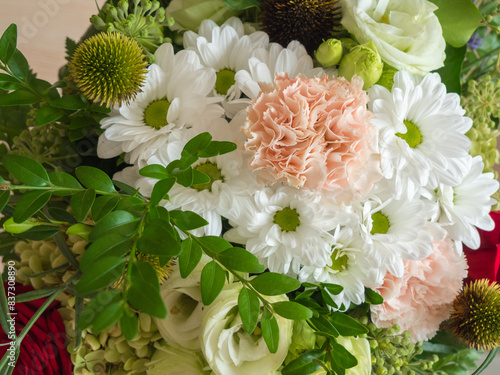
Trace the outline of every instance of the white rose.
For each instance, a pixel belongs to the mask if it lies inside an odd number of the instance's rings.
[[[279,345],[276,353],[270,353],[261,334],[249,334],[244,331],[241,319],[237,309],[238,301],[238,295],[242,287],[241,283],[233,283],[226,286],[214,302],[203,311],[201,340],[203,353],[212,370],[218,375],[236,374],[241,375],[266,375],[273,374],[282,364],[287,354],[291,340],[293,328],[293,321],[275,315],[279,326]],[[286,301],[288,297],[282,296],[266,297],[269,302]]]
[[[445,44],[440,23],[434,13],[438,7],[426,0],[342,0],[343,14],[342,25],[362,44],[373,41],[383,61],[389,65],[399,70],[406,70],[415,74],[423,75],[442,66],[445,58]]]
[[[148,364],[147,375],[206,375],[210,374],[210,370],[203,370],[206,366],[201,352],[194,351],[176,347],[164,343],[162,344],[155,345],[156,350]]]
[[[167,316],[164,320],[155,318],[155,322],[162,336],[168,343],[178,345],[191,350],[200,350],[200,344],[199,337],[202,311],[204,307],[201,297],[200,282],[201,273],[203,268],[211,259],[204,255],[201,261],[190,275],[185,279],[181,278],[178,265],[161,287],[161,294],[167,310]]]

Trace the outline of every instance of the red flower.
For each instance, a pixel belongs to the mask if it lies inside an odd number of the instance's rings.
[[[68,375],[72,374],[72,366],[69,353],[66,348],[67,343],[65,329],[62,319],[57,309],[59,303],[55,300],[38,319],[29,332],[24,338],[21,344],[19,355],[13,374],[16,375]],[[24,303],[16,303],[13,311],[18,315],[10,315],[15,319],[10,323],[14,324],[16,335],[20,333],[23,328],[38,309],[46,300],[47,299],[43,298]],[[23,286],[16,283],[15,288],[15,295],[20,295],[34,289],[30,286]],[[0,329],[0,343],[11,343],[11,337]],[[7,346],[0,346],[0,355],[3,356],[7,350],[11,348],[8,344]],[[4,287],[8,296],[9,286],[4,282]],[[11,293],[14,289],[10,289]]]
[[[494,281],[500,284],[500,211],[490,213],[491,218],[495,221],[495,227],[492,231],[488,232],[482,230],[478,230],[480,235],[481,241],[480,247],[476,250],[472,250],[464,246],[464,250],[467,260],[469,266],[468,277],[466,281],[484,279],[490,280],[490,283]]]

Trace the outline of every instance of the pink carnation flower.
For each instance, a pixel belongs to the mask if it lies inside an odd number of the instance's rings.
[[[373,305],[371,309],[373,322],[380,327],[389,327],[397,323],[404,330],[408,330],[411,334],[411,340],[415,342],[427,340],[433,337],[439,328],[440,323],[449,317],[452,302],[461,289],[463,280],[467,275],[467,264],[464,256],[458,255],[451,240],[447,237],[445,240],[433,242],[434,253],[427,258],[419,261],[403,260],[405,267],[404,277],[398,278],[387,272],[383,285],[377,289],[384,299],[384,303],[380,305]]]
[[[377,142],[377,130],[369,121],[375,116],[365,108],[369,98],[362,89],[363,81],[357,76],[350,82],[343,78],[330,79],[327,77],[308,79],[302,76],[290,80],[287,74],[275,76],[274,85],[262,85],[260,94],[247,109],[247,123],[243,130],[248,139],[244,147],[253,153],[249,166],[258,171],[259,178],[265,183],[286,182],[291,186],[313,190],[327,190],[335,196],[344,193],[348,199],[352,199],[352,195],[358,193],[365,194],[370,190],[374,182],[379,179],[378,154],[375,154]]]

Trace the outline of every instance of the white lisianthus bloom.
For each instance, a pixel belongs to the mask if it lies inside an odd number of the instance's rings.
[[[175,55],[171,44],[164,44],[158,48],[155,54],[156,63],[149,66],[145,84],[141,91],[133,101],[118,108],[113,109],[109,116],[101,121],[101,127],[105,131],[99,138],[97,153],[100,158],[111,158],[125,152],[127,162],[133,164],[142,159],[147,159],[158,149],[168,143],[170,135],[174,132],[203,123],[208,123],[222,117],[224,110],[218,103],[220,98],[208,98],[216,79],[215,70],[202,66],[196,53],[192,51],[181,51]]]
[[[354,367],[346,370],[346,375],[370,375],[372,366],[370,346],[368,340],[364,338],[348,337],[339,336],[337,339],[338,343],[343,346],[358,360],[358,364]]]
[[[188,30],[183,36],[185,48],[197,52],[202,65],[215,69],[217,78],[213,91],[213,96],[219,96],[223,98],[222,104],[226,110],[226,115],[231,118],[239,111],[245,108],[249,101],[240,101],[241,91],[236,84],[235,75],[241,70],[249,71],[249,59],[255,49],[268,47],[269,39],[268,35],[260,31],[245,36],[244,26],[240,18],[232,17],[219,27],[216,23],[210,20],[205,20],[201,23],[198,34]]]
[[[206,365],[202,353],[198,351],[188,350],[163,343],[163,344],[156,343],[155,346],[156,350],[147,366],[147,375],[210,375],[210,370],[206,370]]]
[[[465,134],[472,125],[472,120],[464,116],[465,111],[460,105],[460,97],[454,93],[448,93],[438,74],[429,74],[422,78],[409,73],[400,71],[395,74],[392,92],[377,84],[368,91],[371,101],[368,105],[376,117],[372,122],[379,130],[379,148],[381,156],[381,169],[385,178],[394,180],[396,199],[405,196],[410,200],[416,195],[421,187],[427,186],[433,189],[440,183],[455,185],[461,181],[467,170],[466,163],[471,142]]]
[[[201,299],[200,280],[202,269],[211,259],[204,255],[201,261],[188,277],[184,279],[181,277],[178,264],[176,266],[170,277],[165,281],[161,287],[161,295],[168,313],[165,319],[154,318],[154,321],[160,333],[167,343],[174,345],[183,347],[190,350],[200,350],[200,343],[199,339],[202,313],[204,306]]]
[[[442,29],[439,21],[434,12],[438,7],[426,0],[386,0],[382,1],[372,0],[342,0],[343,15],[342,24],[361,44],[373,41],[383,61],[387,64],[399,70],[405,70],[418,75],[423,75],[442,66],[445,58],[445,41],[442,35]]]
[[[461,183],[452,187],[441,183],[436,191],[436,198],[440,208],[438,220],[437,220],[448,233],[451,238],[457,242],[459,252],[461,253],[461,243],[472,249],[477,249],[480,244],[480,238],[477,228],[487,231],[491,231],[495,225],[493,220],[489,214],[492,205],[496,203],[495,199],[490,197],[499,189],[499,183],[494,177],[493,173],[483,173],[483,169],[484,165],[481,156],[477,156],[468,158],[468,171]]]
[[[262,335],[258,333],[249,334],[244,331],[241,318],[237,310],[239,293],[242,287],[241,283],[227,284],[214,302],[203,310],[201,334],[202,350],[209,365],[216,375],[234,374],[243,375],[268,375],[279,368],[287,355],[291,340],[293,329],[293,321],[275,315],[279,328],[279,345],[276,353],[270,353]],[[286,295],[265,297],[271,303],[288,300]]]

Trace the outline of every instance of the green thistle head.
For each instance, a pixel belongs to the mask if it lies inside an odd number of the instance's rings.
[[[108,33],[98,34],[84,41],[75,51],[69,67],[71,75],[78,88],[86,98],[92,101],[99,102],[109,107],[129,101],[138,93],[145,79],[147,63],[144,59],[142,49],[137,42],[119,33]]]
[[[482,279],[474,282],[465,287],[456,298],[453,303],[453,307],[450,318],[450,327],[453,333],[465,344],[471,348],[475,348],[479,350],[490,350],[500,345],[500,286],[494,282],[489,286],[487,279]]]

